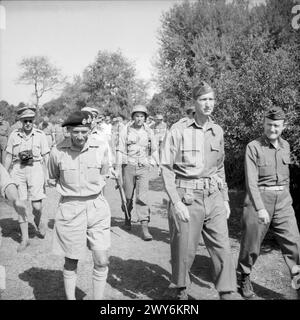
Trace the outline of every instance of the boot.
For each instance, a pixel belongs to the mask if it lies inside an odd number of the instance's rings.
[[[131,219],[126,219],[125,217],[124,229],[130,231],[131,229]]]
[[[256,296],[253,289],[250,278],[250,274],[241,274],[240,287],[241,295],[246,299],[254,299]]]
[[[148,221],[144,220],[145,221],[141,221],[142,233],[142,237],[144,241],[151,241],[153,239],[150,233],[149,234],[148,225]]]

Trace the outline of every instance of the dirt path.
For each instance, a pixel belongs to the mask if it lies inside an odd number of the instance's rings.
[[[109,181],[106,190],[106,196],[110,204],[112,213],[112,226],[111,230],[112,244],[110,252],[110,266],[105,298],[122,300],[129,299],[161,299],[169,283],[170,273],[170,255],[168,225],[165,202],[166,196],[162,189],[162,181],[152,172],[151,177],[151,208],[153,212],[150,225],[154,240],[150,242],[143,241],[140,237],[140,228],[133,214],[134,225],[130,233],[123,230],[123,214],[120,209],[120,200],[113,181]],[[64,259],[51,254],[51,244],[55,212],[58,201],[58,195],[54,189],[47,189],[48,198],[44,202],[44,207],[48,214],[49,222],[49,229],[46,238],[42,240],[34,236],[32,231],[31,246],[23,253],[18,254],[16,250],[19,239],[18,227],[14,211],[5,201],[1,200],[0,205],[0,226],[2,230],[2,244],[0,250],[0,264],[5,266],[7,275],[6,288],[1,297],[4,300],[58,300],[65,299],[64,293],[62,272]],[[290,287],[289,273],[280,253],[272,241],[266,241],[262,249],[262,253],[253,271],[252,277],[254,288],[261,299],[296,299],[296,294]],[[205,247],[199,246],[193,269],[193,281],[191,292],[191,299],[218,299],[218,295],[212,284],[210,275],[211,265],[208,253]],[[236,260],[239,250],[239,219],[242,208],[241,193],[230,192],[232,215],[229,222],[232,251]],[[92,263],[91,254],[87,250],[87,260],[79,262],[77,289],[77,298],[86,300],[92,297],[92,285],[91,281]]]

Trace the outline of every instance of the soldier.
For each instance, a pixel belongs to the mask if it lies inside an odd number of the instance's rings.
[[[43,220],[42,213],[42,201],[45,197],[45,192],[44,188],[47,170],[46,167],[49,154],[49,148],[45,134],[41,130],[33,128],[33,121],[35,117],[35,111],[28,109],[24,109],[19,118],[22,123],[22,128],[14,130],[9,137],[6,150],[5,168],[8,170],[12,164],[11,176],[18,186],[19,195],[21,200],[31,200],[33,211],[34,221],[38,230],[38,236],[44,239],[46,232],[46,226]],[[19,216],[19,222],[22,236],[22,240],[17,250],[19,252],[24,251],[29,244],[28,229],[28,221],[27,216]]]
[[[48,167],[50,179],[54,179],[57,183],[56,187],[61,196],[58,210],[55,221],[55,229],[53,243],[53,253],[65,256],[65,261],[63,273],[66,296],[68,300],[75,300],[75,290],[77,278],[77,267],[79,259],[84,258],[87,244],[92,251],[94,264],[93,275],[93,297],[97,300],[102,299],[108,271],[108,249],[110,245],[110,221],[111,217],[109,205],[102,193],[105,183],[103,176],[107,171],[108,151],[107,145],[90,135],[91,121],[89,112],[76,111],[67,118],[63,125],[70,133],[70,138],[66,139],[51,151]]]
[[[49,119],[46,115],[43,119],[43,121],[39,124],[38,128],[44,132],[46,136],[48,143],[49,148],[51,149],[55,143],[55,131],[53,126],[52,123],[49,122]]]
[[[154,132],[157,142],[159,150],[160,153],[160,151],[162,142],[166,133],[167,129],[167,124],[162,120],[164,119],[162,114],[157,114],[156,116],[156,120],[155,124],[153,128]]]
[[[117,117],[112,119],[112,137],[111,141],[113,158],[114,158],[114,162],[115,164],[116,154],[116,149],[119,139],[120,132],[124,129],[125,125],[124,126],[123,121],[122,117]]]
[[[171,290],[177,299],[188,299],[188,290],[190,282],[189,273],[194,260],[201,232],[213,264],[213,280],[221,299],[242,299],[237,292],[235,268],[230,247],[227,222],[230,212],[228,193],[224,169],[224,148],[223,131],[221,127],[213,122],[210,117],[215,105],[215,97],[213,89],[206,82],[202,82],[192,90],[196,113],[194,119],[181,120],[172,126],[165,138],[163,145],[161,162],[163,179],[166,191],[170,199],[169,222],[171,245],[172,282],[175,286],[175,290]]]
[[[150,166],[158,165],[158,161],[157,148],[153,132],[145,123],[148,113],[146,107],[142,105],[138,105],[133,108],[131,115],[133,122],[128,124],[122,131],[120,134],[119,142],[117,147],[116,174],[119,177],[122,171],[122,174],[124,189],[127,201],[127,206],[129,214],[133,208],[133,202],[134,192],[136,188],[136,210],[142,229],[142,238],[146,241],[152,240],[152,237],[148,229],[148,224],[150,220],[150,209],[148,204],[149,182],[149,174]],[[130,230],[131,226],[131,219],[127,220],[125,218],[125,227]]]
[[[8,122],[4,120],[4,116],[2,112],[0,114],[0,159],[1,163],[4,163],[5,157],[5,152],[8,136],[9,128],[10,126]]]
[[[242,235],[240,251],[238,263],[238,272],[241,292],[244,297],[250,299],[255,298],[255,294],[250,279],[250,274],[253,266],[259,256],[261,244],[268,229],[271,227],[280,246],[283,256],[293,279],[299,272],[299,263],[300,237],[294,211],[292,205],[292,199],[289,190],[289,175],[290,153],[289,143],[281,138],[281,134],[285,127],[285,115],[282,109],[278,107],[274,107],[266,111],[264,119],[264,134],[257,139],[249,143],[246,148],[245,159],[246,195],[242,220]]]
[[[60,118],[59,118],[54,126],[54,146],[55,146],[64,140],[66,136],[66,131],[64,127],[62,127],[63,120]]]
[[[107,145],[108,151],[108,157],[109,169],[108,174],[111,175],[113,170],[113,158],[111,148],[109,143],[108,138],[104,131],[103,131],[101,125],[99,128],[98,123],[101,122],[104,117],[102,113],[100,113],[98,109],[90,107],[84,107],[84,108],[80,110],[83,111],[88,112],[91,116],[92,121],[91,123],[91,127],[90,134],[96,139]]]

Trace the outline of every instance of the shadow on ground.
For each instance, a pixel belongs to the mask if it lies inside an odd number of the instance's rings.
[[[2,237],[5,237],[10,238],[16,242],[20,242],[21,240],[21,234],[19,225],[18,221],[11,218],[3,218],[5,219],[0,219],[0,228],[2,233]],[[34,238],[36,235],[36,229],[33,225],[33,224],[29,222],[28,229],[30,238]]]
[[[169,284],[170,273],[156,264],[152,264],[141,260],[133,260],[135,259],[124,260],[115,256],[110,256],[110,264],[108,277],[107,281],[111,286],[119,291],[124,295],[132,299],[142,299],[146,296],[152,299],[158,300],[159,299],[163,299],[163,295]]]
[[[252,282],[253,287],[255,294],[259,297],[257,298],[268,300],[286,300],[285,296],[279,293],[262,286],[256,283]]]
[[[56,270],[51,270],[32,267],[19,275],[20,279],[28,283],[33,289],[33,293],[36,300],[66,300],[65,296],[63,279],[63,275],[62,271]],[[76,300],[82,300],[85,295],[87,294],[78,288],[76,288]]]
[[[112,217],[111,222],[111,226],[114,227],[118,227],[123,230],[139,238],[142,238],[141,233],[141,227],[139,222],[134,223],[133,221],[132,226],[130,231],[124,229],[124,219],[116,218],[117,217]],[[151,226],[151,222],[150,221],[149,227],[149,231],[155,241],[162,241],[168,244],[170,243],[170,239],[169,232],[168,230],[162,229],[155,227]]]

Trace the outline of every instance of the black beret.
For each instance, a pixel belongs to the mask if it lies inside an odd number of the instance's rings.
[[[279,107],[273,107],[265,111],[265,117],[272,120],[284,120],[285,118],[285,114],[283,110]]]
[[[199,85],[195,86],[192,93],[194,99],[196,100],[199,96],[212,92],[214,92],[211,86],[207,83],[205,81],[201,81]]]
[[[71,127],[78,126],[85,126],[90,127],[92,121],[90,113],[86,111],[76,111],[68,116],[68,118],[63,122],[62,127],[69,126],[73,126]]]

